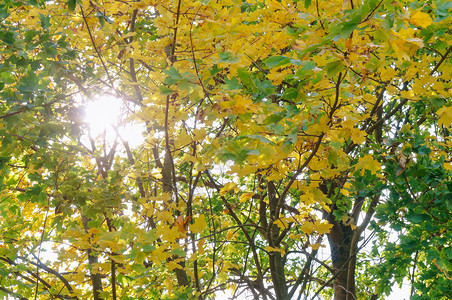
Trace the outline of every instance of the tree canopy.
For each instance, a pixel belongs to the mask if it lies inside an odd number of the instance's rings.
[[[450,133],[452,121],[452,2],[445,0],[332,0],[196,0],[2,0],[0,10],[0,298],[39,299],[211,299],[226,297],[234,299],[384,299],[398,283],[409,282],[411,299],[447,299],[452,294],[452,141]],[[84,117],[87,102],[104,95],[119,99],[125,105],[121,121],[96,135]],[[132,147],[123,125],[132,122],[143,124],[143,143]]]

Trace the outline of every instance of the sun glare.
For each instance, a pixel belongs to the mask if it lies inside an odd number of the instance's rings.
[[[127,141],[132,146],[136,146],[140,144],[144,141],[143,132],[145,128],[144,124],[131,120],[128,118],[132,113],[132,109],[125,104],[122,100],[110,95],[101,95],[87,102],[84,108],[85,112],[84,120],[89,127],[90,133],[93,138],[103,137],[108,142],[115,140],[119,135],[122,139]]]
[[[122,104],[120,100],[114,97],[106,95],[108,96],[101,96],[88,102],[85,107],[85,120],[88,124],[94,135],[101,134],[105,130],[118,125],[120,123],[122,116]]]

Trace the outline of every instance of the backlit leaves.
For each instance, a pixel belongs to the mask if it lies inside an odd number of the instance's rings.
[[[336,271],[353,261],[352,247],[365,247],[368,235],[364,230],[377,210],[378,218],[371,225],[381,233],[375,249],[386,251],[376,272],[370,273],[372,258],[356,265],[357,299],[387,292],[389,285],[377,283],[380,275],[402,279],[418,252],[417,270],[411,278],[417,294],[428,293],[431,299],[439,299],[449,271],[447,243],[450,206],[450,153],[450,6],[447,1],[397,3],[393,1],[180,1],[104,1],[6,1],[0,5],[0,16],[5,20],[0,27],[1,159],[1,257],[14,261],[37,254],[42,240],[52,244],[59,257],[48,264],[61,272],[73,291],[57,275],[39,270],[43,279],[51,283],[51,290],[40,283],[37,290],[46,298],[73,294],[82,299],[95,298],[90,275],[99,274],[105,299],[116,290],[117,296],[134,299],[215,297],[214,292],[228,288],[237,295],[245,289],[259,297],[269,293],[280,299],[290,299],[296,291],[307,297],[317,290],[325,298],[331,298],[330,281],[337,287],[349,285],[338,281]],[[125,135],[116,129],[115,152],[106,141],[91,139],[82,118],[73,111],[91,95],[107,91],[123,100],[134,117],[144,124],[145,142],[136,149],[126,149]],[[13,281],[15,274],[25,274],[36,267],[30,263],[2,260],[0,279],[12,292],[24,291],[23,297],[32,298],[36,281]],[[398,245],[388,243],[384,224],[403,234]],[[349,256],[339,267],[334,253],[345,247]],[[329,242],[333,257],[314,257]],[[432,290],[423,285],[423,277],[439,282]],[[300,291],[299,278],[307,278],[310,291]]]

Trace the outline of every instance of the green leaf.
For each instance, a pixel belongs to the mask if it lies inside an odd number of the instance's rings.
[[[297,98],[298,94],[298,89],[296,88],[291,88],[293,87],[289,88],[288,88],[285,90],[283,95],[282,98],[288,100],[295,100]]]
[[[315,62],[311,60],[306,60],[308,61],[304,61],[302,64],[303,67],[301,68],[304,70],[313,70],[316,66]]]
[[[24,76],[21,80],[21,81],[18,87],[19,91],[23,92],[23,93],[36,91],[38,84],[39,80],[38,76],[34,73],[29,73],[28,76]]]
[[[10,31],[3,31],[5,32],[0,32],[0,39],[4,42],[9,45],[13,45],[15,41],[14,34],[14,32]]]
[[[242,68],[241,68],[237,70],[237,74],[241,81],[244,86],[250,89],[254,92],[255,92],[258,90],[256,86],[253,81],[249,72]]]
[[[186,255],[186,253],[183,249],[177,248],[176,249],[172,249],[171,252],[171,253],[176,255],[181,256],[181,257]]]
[[[26,194],[29,195],[33,195],[35,196],[40,194],[42,190],[42,187],[38,185],[30,187],[29,186],[26,190]]]
[[[76,0],[68,0],[67,2],[68,8],[70,11],[74,11],[76,7]]]
[[[219,68],[218,65],[215,64],[210,70],[210,74],[213,76],[223,70]]]
[[[49,28],[50,26],[50,15],[46,15],[39,13],[42,30],[43,28],[44,30]]]
[[[240,59],[239,58],[234,56],[233,53],[229,52],[225,51],[227,52],[221,52],[218,54],[219,58],[219,62],[228,63],[236,63],[240,61]]]
[[[435,13],[440,17],[439,20],[442,20],[446,18],[450,17],[450,10],[452,7],[452,2],[448,0],[438,0],[440,1],[435,1],[436,7]]]
[[[347,22],[342,25],[342,28],[340,32],[340,36],[343,38],[345,38],[349,37],[359,24],[360,23],[351,22]]]
[[[34,181],[40,182],[42,179],[41,175],[35,172],[36,173],[32,173],[28,175],[29,180]]]
[[[265,144],[269,144],[276,145],[274,142],[260,135],[250,135],[249,137],[253,138],[258,139],[263,143]]]
[[[131,268],[136,272],[139,274],[146,272],[146,267],[141,264],[133,264]]]
[[[169,85],[172,85],[176,83],[181,79],[182,79],[182,76],[177,69],[176,69],[172,66],[170,66],[168,70],[164,70],[163,73],[167,74],[169,76],[166,77],[164,82]]]
[[[238,79],[234,77],[230,79],[225,78],[224,80],[226,87],[229,91],[241,89],[241,85],[240,85],[238,80],[236,80]]]
[[[266,125],[278,123],[281,119],[282,121],[283,116],[276,114],[272,114],[265,118],[266,119],[262,122]]]
[[[344,69],[344,65],[343,65],[341,60],[337,60],[327,64],[326,67],[325,66],[328,76],[329,77],[333,77]]]
[[[336,151],[330,151],[328,155],[328,162],[332,165],[336,164],[337,163],[338,155]]]
[[[170,95],[174,94],[174,91],[170,89],[170,88],[165,85],[160,85],[162,86],[159,86],[160,93],[162,93],[164,95]]]
[[[272,56],[274,57],[270,57],[264,60],[264,63],[270,68],[274,68],[290,64],[290,58],[283,56]]]
[[[305,8],[308,9],[311,5],[311,0],[305,0],[304,3]]]

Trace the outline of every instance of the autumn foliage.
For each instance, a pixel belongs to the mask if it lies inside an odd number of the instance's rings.
[[[384,299],[398,283],[409,283],[411,299],[447,299],[452,293],[452,193],[451,174],[452,75],[451,1],[333,0],[235,0],[165,1],[143,0],[2,0],[0,10],[0,298],[37,299],[253,299]],[[105,94],[120,99],[126,108],[120,122],[108,129],[110,133],[96,135],[84,119],[84,105]],[[143,143],[132,148],[122,127],[130,121],[143,124]]]

